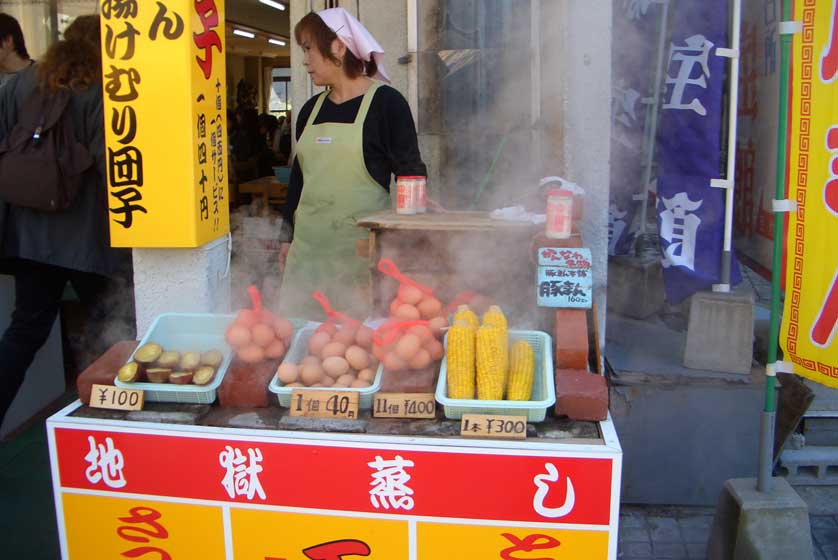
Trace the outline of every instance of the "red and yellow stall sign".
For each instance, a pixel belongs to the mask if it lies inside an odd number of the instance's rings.
[[[374,443],[357,438],[342,441],[220,435],[187,427],[168,430],[63,425],[50,420],[51,455],[64,559],[109,559],[140,547],[159,550],[162,558],[255,558],[261,560],[336,560],[365,557],[393,560],[438,560],[442,558],[496,558],[504,560],[524,560],[536,558],[603,559],[616,557],[616,532],[620,477],[620,452],[605,446],[579,453],[558,450],[463,447]]]
[[[785,353],[785,360],[793,363],[794,373],[832,387],[838,387],[838,342],[834,339],[838,324],[838,253],[834,246],[838,230],[838,11],[837,0],[795,0],[794,5],[794,20],[803,22],[803,32],[793,36],[790,112],[788,198],[797,202],[797,211],[789,214],[786,293],[780,342]]]
[[[111,244],[116,247],[198,247],[229,232],[227,170],[224,2],[220,0],[190,0],[126,1],[100,0],[102,32],[104,116],[106,133],[105,164],[108,181],[108,202]]]

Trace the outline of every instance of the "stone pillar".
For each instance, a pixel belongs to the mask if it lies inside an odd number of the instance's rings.
[[[4,12],[17,19],[21,26],[29,55],[36,60],[44,54],[50,45],[57,37],[57,0],[0,0],[0,11]]]
[[[134,279],[137,331],[139,337],[143,336],[157,315],[167,312],[202,312],[225,313],[230,311],[230,291],[229,238],[224,236],[201,247],[193,249],[133,249]]]

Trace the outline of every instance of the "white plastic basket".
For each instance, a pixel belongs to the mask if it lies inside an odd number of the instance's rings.
[[[138,349],[151,341],[162,346],[164,350],[184,352],[203,352],[213,349],[221,351],[224,358],[211,382],[202,386],[190,384],[180,385],[176,384],[143,382],[126,383],[115,378],[115,386],[123,388],[145,390],[144,398],[148,402],[169,402],[193,404],[212,404],[216,398],[216,392],[226,373],[232,358],[232,351],[224,337],[226,329],[234,319],[234,315],[193,313],[165,313],[157,317],[139,344]],[[129,360],[133,360],[133,354]]]
[[[320,323],[309,325],[297,331],[293,341],[283,361],[298,364],[308,353],[308,341]],[[359,410],[372,409],[374,394],[380,390],[383,372],[383,366],[379,363],[374,381],[369,388],[340,388],[339,390],[359,393]],[[279,380],[275,374],[269,386],[269,390],[277,395],[279,404],[284,407],[291,407],[291,397],[294,387],[286,387]],[[335,387],[313,387],[306,390],[312,390],[335,391]]]
[[[529,422],[539,422],[545,420],[547,409],[556,403],[553,367],[551,337],[542,331],[511,330],[508,333],[510,345],[517,340],[526,340],[533,347],[535,373],[531,400],[527,401],[452,399],[447,397],[447,332],[445,338],[446,354],[442,362],[435,395],[436,400],[443,406],[445,417],[451,419],[461,419],[463,414],[526,415]]]

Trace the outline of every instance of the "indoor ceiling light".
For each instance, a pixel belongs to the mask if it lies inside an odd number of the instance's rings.
[[[270,38],[268,41],[269,43],[280,46],[286,46],[286,42],[282,40]]]
[[[255,34],[250,32],[238,29],[234,29],[232,34],[239,36],[252,39],[255,38]]]
[[[279,10],[284,11],[286,7],[282,4],[278,2],[271,0],[259,0],[261,3]]]

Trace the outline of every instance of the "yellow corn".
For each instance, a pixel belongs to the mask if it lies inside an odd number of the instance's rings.
[[[464,323],[457,322],[448,330],[446,356],[448,397],[454,399],[473,399],[475,392],[475,333],[473,329]]]
[[[454,315],[452,323],[463,322],[469,327],[476,330],[480,325],[477,315],[466,305],[460,305]]]
[[[478,400],[502,400],[504,393],[504,376],[501,367],[501,353],[499,333],[496,327],[486,325],[479,328],[476,335],[476,362],[477,396]]]
[[[483,326],[493,326],[498,329],[498,333],[500,349],[500,366],[503,377],[503,386],[506,387],[509,371],[509,349],[507,320],[500,307],[493,305],[483,314]]]
[[[507,388],[507,399],[514,401],[526,401],[531,399],[534,376],[534,353],[530,344],[522,340],[518,340],[512,346],[510,352],[510,370]]]

